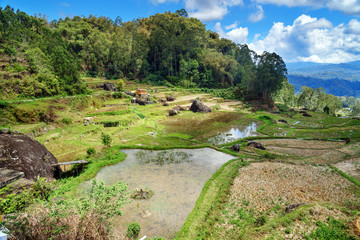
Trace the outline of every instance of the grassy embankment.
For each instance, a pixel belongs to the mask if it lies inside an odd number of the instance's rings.
[[[222,101],[207,94],[198,95],[203,101],[218,105],[211,114],[197,114],[190,112],[183,112],[179,115],[174,117],[166,116],[169,109],[176,105],[190,105],[187,96],[196,97],[193,92],[174,90],[168,88],[143,86],[153,95],[153,99],[158,100],[167,95],[174,95],[183,100],[172,103],[168,108],[158,104],[143,106],[131,106],[129,97],[117,99],[110,94],[101,92],[93,96],[82,96],[71,98],[55,98],[30,102],[23,102],[16,105],[12,104],[1,110],[7,120],[1,123],[26,134],[33,133],[37,140],[41,142],[61,161],[67,161],[86,157],[86,150],[91,147],[95,148],[98,152],[102,152],[101,133],[105,133],[111,136],[113,146],[92,160],[85,170],[80,176],[61,181],[59,185],[59,193],[67,192],[74,193],[79,184],[94,177],[101,167],[122,161],[125,157],[118,149],[137,148],[156,150],[175,148],[189,148],[212,147],[223,152],[232,154],[253,162],[281,162],[295,164],[327,165],[320,149],[311,150],[320,156],[311,158],[291,152],[291,146],[285,153],[279,146],[271,147],[265,151],[246,147],[246,141],[251,140],[263,141],[267,145],[266,139],[290,139],[300,138],[309,139],[308,145],[313,145],[311,139],[318,139],[325,140],[351,138],[350,147],[360,140],[360,129],[359,120],[351,119],[341,119],[323,114],[309,112],[313,117],[307,118],[296,112],[288,112],[280,114],[274,114],[266,112],[252,112],[240,105],[232,112],[223,111],[219,107]],[[239,206],[233,206],[227,201],[232,195],[231,188],[240,168],[248,164],[238,159],[231,161],[218,170],[210,180],[206,183],[193,211],[189,216],[178,236],[182,239],[192,239],[197,236],[201,238],[210,237],[209,232],[214,231],[223,234],[223,229],[217,225],[218,221],[227,221],[235,216],[223,214],[223,209],[243,208],[248,217],[252,210]],[[267,218],[264,224],[260,226],[258,222],[262,223],[263,216],[249,217],[247,228],[252,229],[250,235],[259,232],[265,233],[276,236],[274,232],[268,229],[278,229],[284,222],[288,222],[290,227],[310,209],[317,205],[312,204],[303,206],[288,214],[283,214],[285,201],[280,207],[275,205],[278,213],[277,217]],[[253,121],[262,126],[257,130],[263,135],[243,139],[236,142],[241,144],[242,150],[239,155],[229,149],[233,143],[214,146],[207,142],[208,138],[237,124],[248,124]],[[335,150],[342,153],[330,163],[334,163],[351,158],[355,153],[336,145]],[[338,209],[352,213],[344,219],[349,219],[355,215],[344,205],[321,205],[321,207]],[[84,117],[91,117],[92,124],[84,126]],[[134,90],[139,85],[130,85],[127,90]],[[278,119],[285,119],[289,124],[278,123]],[[106,127],[105,124],[115,124],[115,127]],[[273,214],[273,212],[267,210],[266,214]],[[283,231],[290,232],[291,228]]]

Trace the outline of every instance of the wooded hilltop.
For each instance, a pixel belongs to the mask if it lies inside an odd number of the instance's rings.
[[[184,9],[179,10],[174,13],[168,12],[125,22],[119,17],[114,20],[107,17],[85,16],[48,21],[45,16],[30,16],[24,12],[9,7],[0,8],[0,91],[2,99],[17,98],[42,97],[56,95],[71,95],[89,92],[81,77],[104,77],[108,79],[117,79],[136,80],[157,85],[179,86],[187,88],[228,89],[225,93],[229,97],[240,99],[267,99],[272,98],[290,105],[297,102],[294,93],[294,87],[286,80],[287,68],[281,57],[275,53],[264,52],[261,56],[249,49],[246,44],[239,45],[227,39],[222,38],[215,32],[206,29],[204,24],[198,19],[189,17]],[[342,106],[336,98],[321,91],[321,98],[333,103],[329,108],[332,113]]]

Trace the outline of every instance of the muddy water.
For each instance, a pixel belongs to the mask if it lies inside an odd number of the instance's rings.
[[[254,122],[252,122],[252,123],[246,126],[247,125],[238,125],[231,127],[230,131],[228,128],[226,131],[219,132],[216,136],[208,139],[209,142],[215,144],[224,144],[226,143],[235,141],[239,139],[252,136],[256,136],[258,135],[257,131],[258,125]]]
[[[127,154],[126,160],[119,164],[103,168],[98,174],[96,178],[103,181],[108,185],[113,184],[118,181],[128,183],[129,192],[132,193],[137,188],[152,190],[154,194],[149,200],[133,200],[123,208],[124,215],[115,220],[115,227],[122,232],[125,232],[129,224],[134,221],[139,223],[141,227],[141,236],[162,236],[168,238],[175,236],[182,226],[195,204],[206,181],[225,163],[234,157],[214,150],[209,148],[189,150],[184,149],[160,151],[130,150],[122,151]]]

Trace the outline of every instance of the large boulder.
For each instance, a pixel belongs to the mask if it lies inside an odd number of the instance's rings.
[[[174,116],[178,114],[178,111],[173,109],[170,109],[169,112],[169,116]]]
[[[249,142],[247,146],[250,147],[252,147],[263,150],[267,150],[265,148],[261,143],[252,141],[253,142]]]
[[[104,90],[109,91],[116,91],[117,90],[114,84],[112,83],[105,83],[104,86]]]
[[[14,133],[15,132],[0,131],[0,168],[4,168],[8,169],[22,172],[25,174],[25,178],[32,179],[38,176],[42,177],[53,178],[55,170],[59,167],[52,166],[53,164],[57,164],[57,159],[46,148],[46,147],[37,141],[27,136]]]
[[[194,100],[191,106],[190,105],[190,110],[194,112],[198,112],[205,113],[211,112],[211,108],[205,105],[200,101],[198,100]]]
[[[234,151],[239,152],[240,150],[240,145],[238,144],[234,144],[236,145],[233,145],[230,149]]]
[[[166,97],[166,101],[170,101],[169,102],[176,100],[176,97],[174,96],[169,95],[167,96]]]

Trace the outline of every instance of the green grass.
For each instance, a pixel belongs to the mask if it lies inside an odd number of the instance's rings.
[[[120,148],[116,145],[105,150],[102,156],[98,157],[94,157],[89,160],[90,162],[85,168],[84,172],[77,177],[73,177],[62,179],[57,182],[58,187],[55,192],[55,196],[59,195],[60,196],[65,194],[68,195],[74,195],[80,184],[91,179],[95,177],[99,170],[103,167],[111,165],[116,164],[125,160],[126,154],[120,152]]]
[[[194,208],[188,217],[182,228],[175,239],[202,239],[209,234],[210,227],[215,223],[215,216],[209,215],[215,210],[221,207],[226,200],[230,190],[231,185],[235,177],[237,176],[239,167],[246,167],[249,163],[245,161],[239,159],[235,159],[229,161],[222,166],[206,183],[196,203]]]
[[[85,115],[86,117],[103,116],[114,116],[127,114],[131,113],[131,110],[121,110],[119,111],[115,111],[103,112],[89,113]]]

